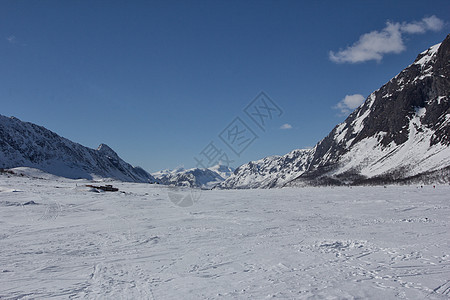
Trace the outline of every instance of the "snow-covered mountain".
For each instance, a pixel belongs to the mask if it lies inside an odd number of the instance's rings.
[[[227,166],[221,165],[217,165],[209,168],[194,168],[190,169],[178,168],[174,170],[165,170],[154,173],[152,175],[159,180],[160,183],[167,185],[192,187],[211,188],[218,184],[222,182],[232,174],[233,170],[232,168]]]
[[[97,149],[88,148],[64,138],[45,128],[34,124],[22,121],[14,117],[7,117],[0,115],[0,168],[29,167],[39,169],[50,174],[74,179],[81,178],[91,179],[108,178],[124,181],[135,182],[156,182],[155,178],[140,167],[134,167],[122,160],[111,148],[102,143]]]
[[[234,173],[235,169],[229,166],[221,165],[222,164],[218,164],[209,168],[208,169],[217,173],[225,180],[226,179],[232,175]]]
[[[264,158],[260,160],[250,162],[239,167],[236,170],[230,177],[218,186],[220,188],[266,188],[279,187],[301,175],[307,169],[311,162],[314,151],[313,149],[301,149],[299,150],[295,150],[283,156],[272,156]]]
[[[355,110],[344,122],[336,126],[327,137],[322,140],[312,149],[307,152],[308,156],[301,161],[285,162],[284,157],[292,155],[295,151],[280,157],[269,157],[255,162],[251,162],[238,168],[234,175],[221,184],[221,188],[247,188],[338,184],[379,184],[397,182],[425,182],[429,181],[450,182],[450,35],[441,43],[433,46],[421,53],[413,63],[379,89],[373,92],[360,107]],[[289,179],[285,174],[293,174]]]

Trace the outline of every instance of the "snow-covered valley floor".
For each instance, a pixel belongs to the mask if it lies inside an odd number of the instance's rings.
[[[259,190],[202,191],[190,207],[177,207],[169,197],[171,189],[162,186],[145,184],[112,183],[124,192],[95,193],[83,186],[90,182],[59,179],[33,179],[0,175],[0,299],[65,299],[69,298],[106,299],[262,299],[266,298],[307,299],[449,299],[450,292],[450,186],[402,187],[307,188]]]

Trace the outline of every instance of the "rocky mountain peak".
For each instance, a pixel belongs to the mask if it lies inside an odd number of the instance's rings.
[[[116,159],[119,158],[118,154],[111,148],[107,145],[102,143],[102,145],[101,143],[97,149],[97,151],[103,155],[107,156],[108,157]]]

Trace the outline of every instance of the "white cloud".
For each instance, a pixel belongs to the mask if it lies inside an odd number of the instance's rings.
[[[438,31],[442,29],[444,24],[444,22],[435,16],[433,14],[433,16],[421,19],[423,20],[409,23],[402,23],[401,27],[401,31],[405,33],[414,34],[419,34],[424,33],[427,31]]]
[[[405,49],[399,28],[400,28],[400,24],[393,24],[388,22],[386,27],[381,32],[375,31],[362,35],[358,42],[347,48],[336,53],[330,51],[330,59],[335,62],[341,63],[346,62],[354,63],[367,61],[370,60],[375,60],[380,61],[385,53],[399,53]]]
[[[422,20],[426,25],[426,26],[429,30],[436,31],[440,31],[444,26],[444,22],[440,19],[433,15],[433,16],[427,18],[423,18],[423,20]]]
[[[283,124],[281,127],[280,125],[280,129],[284,130],[291,129],[292,129],[292,126],[290,124],[286,123],[287,124]]]
[[[341,114],[345,115],[349,113],[359,106],[365,101],[365,97],[363,95],[359,94],[355,94],[351,95],[347,95],[333,108],[341,110]]]
[[[337,63],[354,63],[363,62],[371,60],[381,61],[384,55],[390,53],[400,53],[406,49],[403,42],[403,34],[415,34],[424,33],[427,31],[438,31],[443,28],[444,22],[435,16],[433,16],[421,19],[423,20],[409,23],[395,23],[387,22],[385,27],[380,31],[374,31],[361,35],[358,41],[344,49],[337,52],[329,51],[329,59]]]
[[[401,26],[401,30],[406,33],[413,34],[418,34],[425,33],[426,30],[424,26],[418,22],[413,22],[415,23],[403,23]]]

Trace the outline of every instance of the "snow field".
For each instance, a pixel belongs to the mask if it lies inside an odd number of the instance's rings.
[[[169,188],[156,185],[113,182],[123,193],[97,193],[83,186],[90,182],[64,179],[40,179],[0,176],[0,299],[68,299],[261,299],[270,298],[295,299],[448,299],[450,294],[450,217],[449,186],[425,187],[386,187],[292,188],[265,190],[223,190],[203,191],[192,207],[178,207],[168,197]]]

